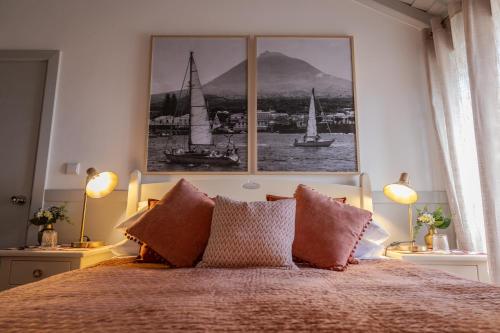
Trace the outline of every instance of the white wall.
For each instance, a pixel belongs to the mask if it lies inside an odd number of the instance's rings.
[[[443,191],[441,163],[437,157],[437,144],[433,134],[425,76],[422,39],[420,31],[350,0],[92,0],[78,1],[56,0],[0,0],[0,49],[61,49],[62,58],[47,185],[47,189],[75,189],[83,187],[84,176],[71,176],[63,174],[62,169],[65,162],[81,162],[83,171],[89,166],[116,171],[120,178],[119,189],[126,189],[129,171],[143,166],[148,95],[149,38],[151,34],[246,34],[354,35],[361,169],[370,174],[374,190],[380,191],[384,184],[394,181],[402,170],[410,173],[412,182],[418,191]],[[391,219],[405,226],[404,207],[393,207]]]

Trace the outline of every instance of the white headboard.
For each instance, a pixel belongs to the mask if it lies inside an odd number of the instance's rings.
[[[347,202],[351,205],[365,209],[373,212],[371,186],[368,174],[362,172],[356,185],[350,185],[330,183],[323,178],[321,181],[300,181],[292,179],[281,179],[269,177],[236,176],[208,176],[205,178],[194,178],[186,177],[191,183],[210,196],[220,195],[243,201],[262,201],[266,199],[266,194],[270,194],[292,196],[298,184],[302,184],[307,185],[324,194],[333,197],[347,197]],[[131,173],[128,190],[127,213],[128,217],[137,211],[140,202],[152,198],[159,199],[174,186],[177,180],[162,182],[153,182],[149,183],[143,182],[143,178],[140,171],[136,170]],[[258,188],[248,189],[254,187],[258,184]]]

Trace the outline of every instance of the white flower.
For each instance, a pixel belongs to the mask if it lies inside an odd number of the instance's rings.
[[[43,216],[47,218],[49,220],[53,219],[53,214],[49,211],[43,211]]]
[[[434,225],[436,221],[435,220],[432,214],[428,213],[423,213],[425,214],[421,214],[418,218],[418,221],[422,223],[430,225]]]
[[[36,215],[37,218],[41,218],[43,216],[43,212],[42,211],[38,211],[36,214]]]

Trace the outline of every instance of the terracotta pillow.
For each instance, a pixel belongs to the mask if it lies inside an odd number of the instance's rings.
[[[292,199],[292,197],[280,196],[271,194],[267,194],[266,196],[266,200],[269,201],[275,201],[285,199]],[[340,197],[338,198],[332,198],[335,200],[342,203],[346,203],[347,199],[347,197]]]
[[[218,196],[215,200],[215,207],[213,215],[210,238],[199,267],[271,267],[296,268],[292,258],[292,246],[295,229],[295,200],[291,199],[272,202],[241,202]]]
[[[303,185],[299,185],[295,193],[296,203],[296,220],[295,239],[293,245],[293,255],[299,259],[307,262],[315,267],[342,271],[346,268],[354,253],[358,242],[371,220],[372,212],[341,203]]]
[[[169,264],[176,267],[192,267],[201,256],[206,246],[210,233],[210,228],[214,204],[214,201],[182,178],[177,184],[136,223],[127,230],[127,234],[133,237],[140,242],[145,244],[164,259]]]

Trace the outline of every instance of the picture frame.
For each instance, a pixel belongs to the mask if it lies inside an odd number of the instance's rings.
[[[258,174],[360,174],[360,166],[358,118],[356,98],[354,47],[354,40],[352,36],[259,35],[255,37],[254,50],[254,111],[256,109],[254,135],[253,170]],[[338,63],[324,57],[331,57],[338,50]],[[311,113],[315,113],[314,121],[309,121]],[[310,123],[314,123],[315,128],[308,129]],[[312,89],[307,94],[307,88]]]
[[[251,78],[249,71],[250,45],[248,36],[232,35],[152,35],[150,41],[149,95],[146,127],[146,142],[144,170],[148,174],[249,174],[251,166],[251,152],[250,143],[251,129],[249,125]]]

